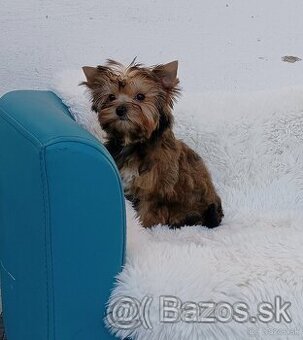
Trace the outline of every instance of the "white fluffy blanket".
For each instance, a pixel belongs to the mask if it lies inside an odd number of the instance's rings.
[[[120,338],[131,336],[135,339],[250,339],[303,339],[303,89],[296,88],[263,93],[234,94],[185,94],[175,109],[176,124],[175,133],[197,151],[207,163],[223,202],[225,217],[221,226],[211,231],[201,226],[183,228],[179,230],[170,230],[165,226],[158,226],[150,230],[143,229],[135,219],[132,208],[128,205],[127,256],[125,266],[119,275],[112,293],[110,304],[111,317],[108,321],[112,331]],[[83,79],[78,71],[62,74],[57,80],[54,87],[55,91],[70,109],[79,123],[101,139],[102,133],[82,88],[76,85]],[[291,303],[287,311],[292,321],[287,323],[283,318],[281,322],[252,319],[239,322],[226,316],[230,311],[223,303],[234,304],[240,302],[247,303],[250,315],[257,316],[258,305],[263,302],[274,302],[277,296]],[[195,319],[191,308],[199,302],[214,302],[212,315],[216,318],[209,320]],[[179,305],[167,315],[167,297],[160,300],[160,296],[176,296],[182,303],[191,301],[191,305]],[[181,306],[186,310],[177,321],[175,317],[177,308],[181,311]]]

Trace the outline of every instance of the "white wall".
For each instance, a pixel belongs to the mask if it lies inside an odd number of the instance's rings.
[[[303,83],[303,61],[292,64],[282,62],[281,57],[288,54],[303,57],[303,0],[204,0],[200,1],[172,0],[130,0],[126,1],[94,0],[86,1],[72,0],[2,0],[0,4],[0,95],[12,89],[30,88],[48,88],[54,74],[60,70],[79,68],[84,64],[95,65],[102,62],[109,57],[128,63],[137,55],[138,60],[148,64],[160,63],[176,59],[180,59],[180,76],[183,88],[188,91],[209,90],[239,90],[274,88]]]

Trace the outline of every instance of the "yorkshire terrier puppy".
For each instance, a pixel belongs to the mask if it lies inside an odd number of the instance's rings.
[[[166,224],[172,227],[180,227],[184,225],[202,225],[212,228],[218,226],[224,216],[220,199],[215,189],[208,171],[202,159],[182,141],[176,139],[172,129],[173,123],[172,109],[179,92],[177,73],[178,62],[174,61],[164,65],[159,65],[152,67],[146,67],[141,64],[132,63],[126,67],[119,63],[109,59],[104,66],[91,67],[87,66],[82,67],[87,80],[82,83],[90,89],[92,100],[92,108],[98,115],[100,124],[106,132],[108,137],[106,146],[119,168],[123,183],[126,197],[131,200],[144,227],[149,227],[159,224]]]

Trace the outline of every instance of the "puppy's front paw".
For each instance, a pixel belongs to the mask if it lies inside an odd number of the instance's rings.
[[[224,215],[223,212],[221,202],[217,203],[213,203],[208,206],[204,214],[204,225],[209,228],[214,228],[220,225],[221,222]]]

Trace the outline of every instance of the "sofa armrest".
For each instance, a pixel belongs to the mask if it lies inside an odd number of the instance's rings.
[[[8,340],[74,339],[106,339],[111,338],[104,327],[103,320],[106,302],[109,296],[114,277],[122,268],[125,244],[125,210],[123,193],[117,169],[106,149],[92,136],[72,120],[67,109],[51,91],[13,91],[0,98],[0,250],[1,280],[4,320]]]

